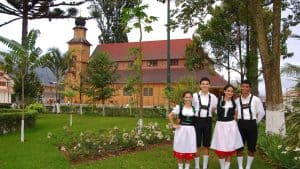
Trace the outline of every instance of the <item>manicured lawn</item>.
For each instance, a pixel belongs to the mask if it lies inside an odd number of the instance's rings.
[[[104,160],[83,163],[75,165],[71,165],[65,158],[49,140],[47,136],[48,131],[55,135],[63,131],[63,127],[69,124],[69,115],[56,115],[44,114],[39,116],[36,128],[25,130],[25,143],[20,143],[19,132],[7,134],[9,135],[0,136],[0,169],[60,169],[75,168],[81,169],[88,168],[107,169],[111,168],[146,169],[162,169],[177,168],[176,161],[172,156],[172,145],[160,146],[147,151],[134,152],[115,157],[111,157]],[[72,129],[75,131],[94,130],[103,130],[117,126],[120,128],[126,128],[130,129],[136,126],[137,118],[116,117],[84,116],[75,115],[73,118],[73,125]],[[265,163],[261,159],[256,158],[252,169],[272,169],[273,167]],[[153,119],[147,118],[144,123],[157,121],[163,128],[167,122],[167,119],[151,118]],[[217,159],[215,157],[209,161],[210,169],[217,169],[219,168]],[[231,168],[237,168],[235,158]]]

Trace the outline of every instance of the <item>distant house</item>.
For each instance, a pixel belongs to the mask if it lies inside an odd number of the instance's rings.
[[[14,91],[13,90],[14,82],[10,76],[6,73],[4,71],[0,70],[0,103],[6,103],[10,104],[12,103],[11,99],[11,95],[12,95]]]
[[[167,64],[166,54],[167,54],[166,40],[160,40],[158,41],[146,41],[142,42],[142,51],[144,56],[142,65],[143,75],[143,96],[144,106],[151,106],[166,105],[166,100],[165,93],[167,74],[166,66]],[[214,71],[212,62],[207,57],[205,67],[203,70],[189,71],[185,68],[185,57],[184,59],[186,45],[192,42],[190,39],[176,39],[170,41],[171,47],[171,83],[176,82],[183,77],[192,76],[198,81],[205,76],[211,79],[212,88],[211,92],[218,94],[222,92],[223,86],[227,84],[227,81],[222,78],[218,73]],[[93,53],[98,52],[106,52],[110,55],[112,60],[116,61],[118,65],[117,73],[119,77],[115,85],[117,86],[118,90],[113,98],[108,101],[111,103],[124,106],[128,104],[134,98],[122,89],[125,85],[129,75],[133,73],[129,68],[133,63],[133,59],[128,56],[129,49],[139,47],[139,42],[130,42],[128,43],[123,43],[101,44],[97,46]],[[76,61],[66,78],[67,83],[72,84],[79,84],[80,79],[79,72],[82,72],[87,66],[89,58],[89,51],[90,45],[85,38],[86,31],[87,29],[81,25],[77,25],[74,29],[74,35],[73,39],[69,41],[69,50],[75,51]],[[79,99],[78,96],[73,100],[78,103]],[[80,100],[86,100],[85,98]]]

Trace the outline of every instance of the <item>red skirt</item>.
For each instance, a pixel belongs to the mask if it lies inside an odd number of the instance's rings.
[[[224,156],[231,156],[235,154],[237,152],[235,151],[227,151],[229,152],[215,150],[215,152],[217,155]]]
[[[173,152],[174,157],[178,158],[176,159],[186,160],[190,160],[194,159],[194,155],[196,154],[192,153],[182,153],[174,151]]]

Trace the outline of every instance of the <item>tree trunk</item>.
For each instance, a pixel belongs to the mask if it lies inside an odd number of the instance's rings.
[[[248,80],[251,81],[252,85],[251,87],[251,91],[253,94],[258,96],[258,58],[257,47],[258,49],[257,43],[255,30],[252,27],[256,26],[253,23],[249,32],[250,40],[246,43],[249,43],[249,47],[250,49],[247,55],[246,60],[246,65],[245,63],[246,69],[246,75]]]
[[[102,100],[102,115],[105,116],[105,100]]]
[[[23,12],[22,17],[23,15],[22,22],[22,39],[21,43],[24,47],[25,46],[27,45],[27,41],[28,27],[28,0],[23,0]]]
[[[22,113],[21,128],[21,141],[23,144],[24,140],[24,118],[25,114],[24,110],[25,112],[25,106],[24,108],[25,104],[25,98],[24,94],[25,96],[24,89],[24,82],[25,76],[24,74],[20,75],[22,76],[21,79],[22,77],[21,81],[22,85]]]
[[[140,32],[139,47],[140,47],[138,59],[139,59],[139,77],[139,87],[138,87],[140,92],[139,93],[139,114],[138,129],[138,133],[140,133],[142,132],[143,124],[143,70],[142,68],[143,64],[143,60],[142,45],[142,35],[143,37],[141,25],[141,21],[139,18],[140,28],[139,27]]]
[[[283,104],[282,95],[282,89],[280,75],[280,58],[281,54],[280,45],[280,30],[281,8],[281,0],[274,0],[273,2],[272,37],[272,47],[269,47],[267,35],[267,32],[264,26],[263,14],[263,10],[261,5],[258,0],[252,0],[250,4],[251,8],[252,15],[254,16],[257,35],[258,44],[260,52],[262,62],[263,70],[263,74],[265,82],[266,98],[267,113],[266,118],[267,122],[266,129],[267,132],[285,135],[285,120],[284,113],[282,109],[282,102]],[[272,51],[269,50],[272,49]]]

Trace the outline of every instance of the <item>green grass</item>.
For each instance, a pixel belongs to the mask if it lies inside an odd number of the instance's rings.
[[[133,152],[116,157],[110,157],[106,159],[97,161],[71,165],[52,143],[47,138],[47,133],[51,131],[54,135],[62,132],[63,126],[67,126],[69,123],[69,115],[57,115],[43,114],[38,117],[36,128],[25,130],[25,142],[20,144],[19,132],[11,133],[0,137],[0,169],[65,169],[69,168],[80,169],[92,168],[103,169],[115,168],[122,169],[164,169],[177,168],[176,160],[172,157],[172,145],[161,146],[145,151]],[[86,130],[104,130],[116,126],[129,129],[135,127],[137,120],[136,118],[117,117],[83,116],[75,115],[73,118],[73,125],[72,130],[80,132]],[[258,157],[256,157],[252,169],[272,169],[273,167],[265,163]],[[213,159],[209,161],[210,169],[218,169],[219,167],[217,159],[212,151]],[[148,118],[143,122],[156,121],[163,126],[167,123],[166,119],[153,118],[153,119]],[[237,168],[235,158],[234,159],[231,168]]]

